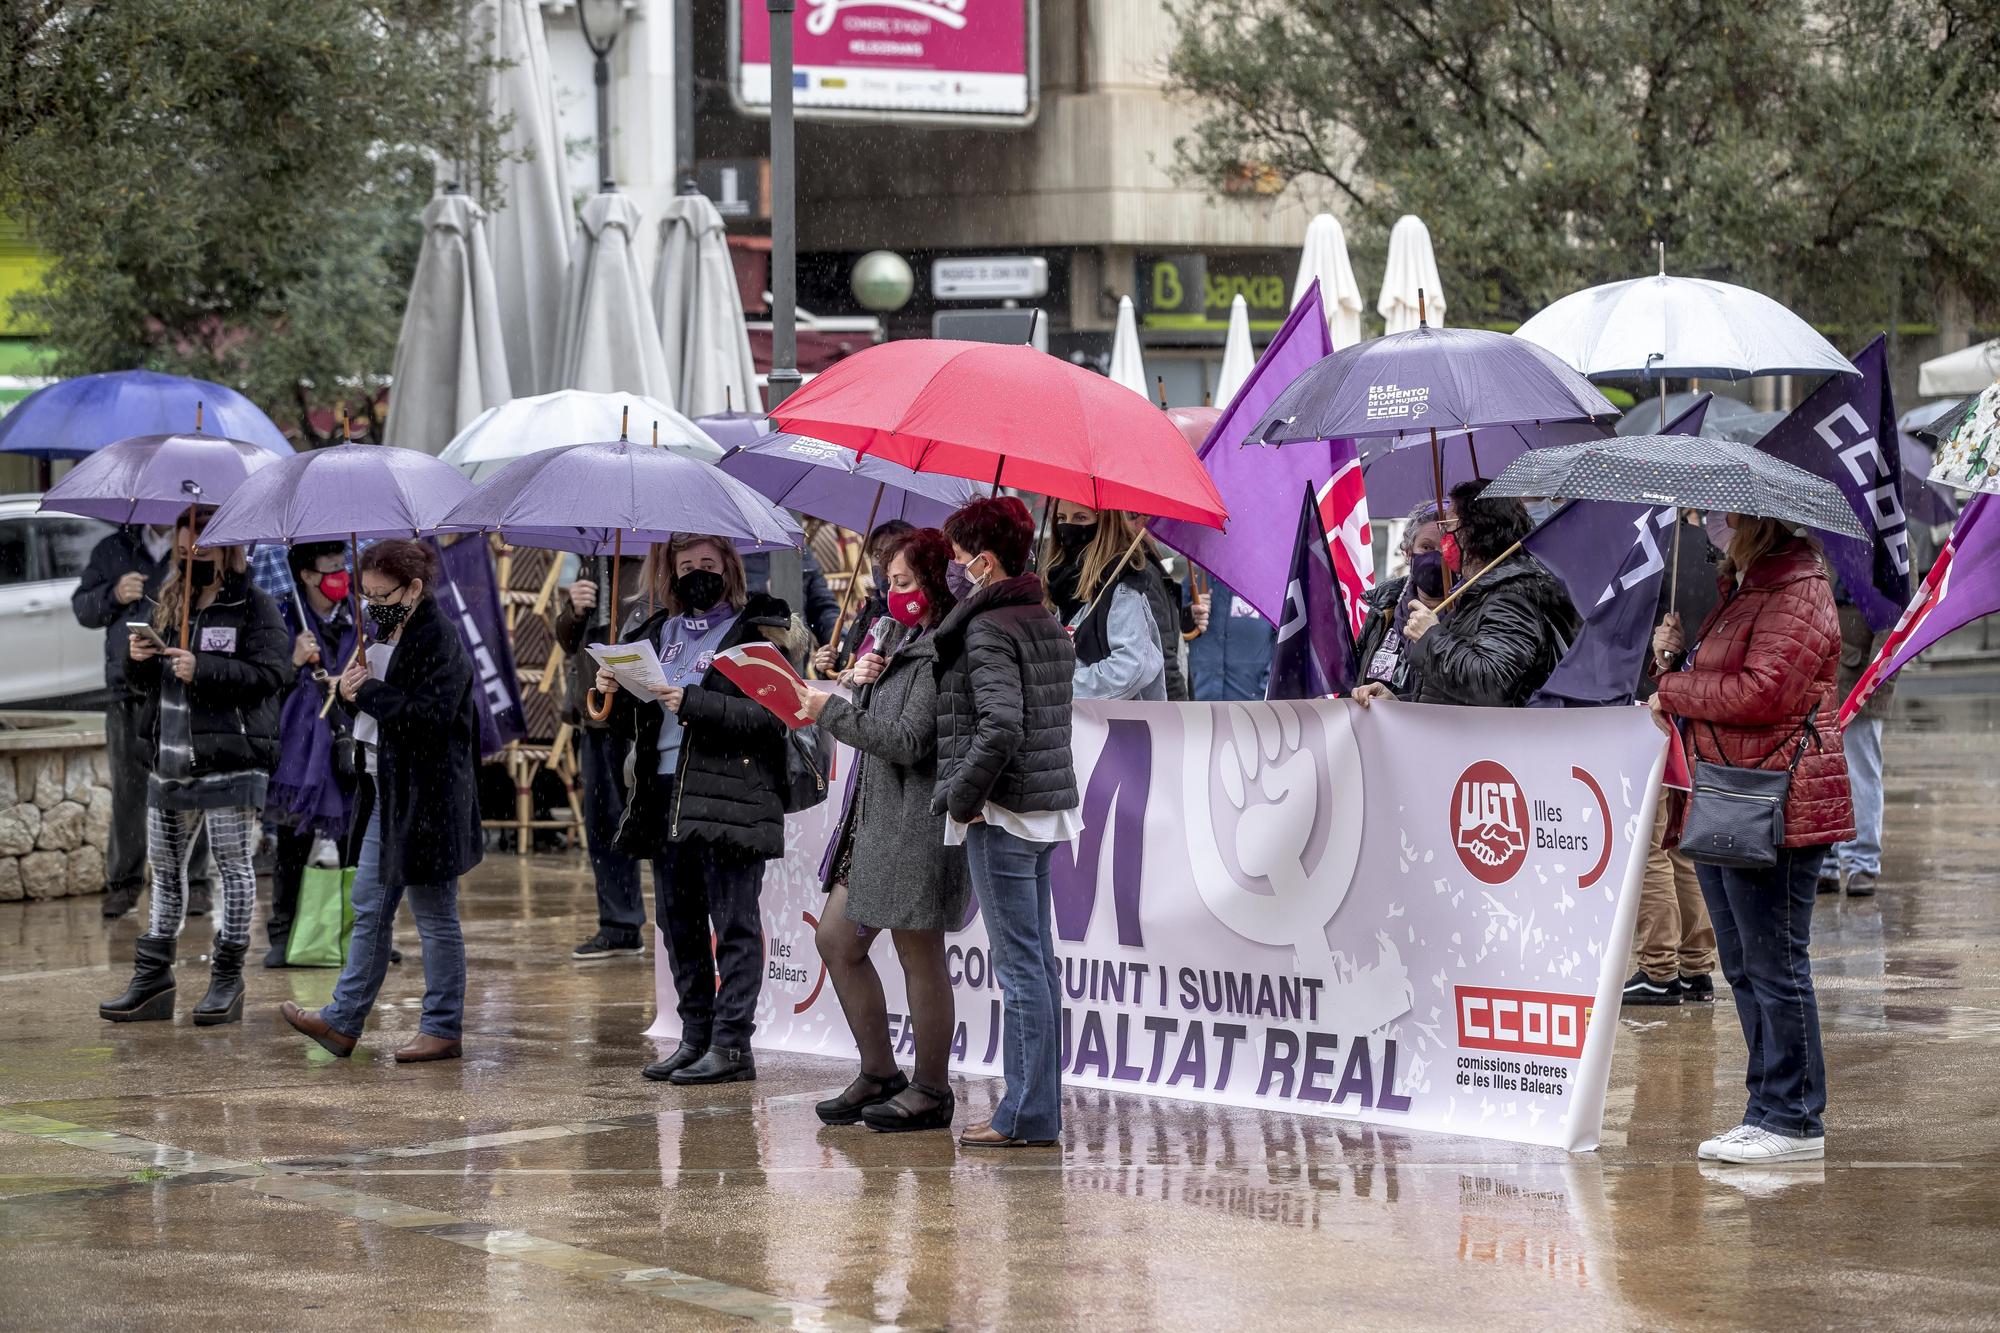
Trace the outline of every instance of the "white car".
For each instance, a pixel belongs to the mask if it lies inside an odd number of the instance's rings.
[[[104,630],[84,628],[76,619],[70,602],[96,543],[113,530],[110,524],[74,516],[38,512],[40,495],[0,496],[0,706],[104,691]]]

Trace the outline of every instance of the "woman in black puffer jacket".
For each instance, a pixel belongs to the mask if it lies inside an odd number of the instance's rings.
[[[270,773],[277,760],[280,698],[290,679],[291,638],[273,601],[249,582],[246,549],[196,550],[191,565],[186,558],[200,531],[184,517],[176,526],[175,571],[162,588],[149,622],[161,642],[174,645],[162,652],[153,638],[134,632],[127,679],[140,697],[139,730],[151,770],[148,786],[147,837],[152,893],[148,930],[137,939],[134,976],[125,993],[100,1005],[100,1017],[118,1022],[172,1019],[175,988],[172,967],[185,912],[188,860],[196,834],[205,824],[223,896],[208,993],[192,1013],[197,1026],[240,1021],[243,995],[241,974],[255,901],[253,857]],[[186,648],[179,645],[183,610],[188,615]]]
[[[750,1047],[763,969],[762,925],[758,901],[765,861],[783,856],[787,729],[774,713],[749,698],[711,665],[719,652],[758,640],[783,645],[791,622],[788,606],[776,597],[748,594],[743,562],[732,543],[712,536],[683,536],[651,557],[646,577],[661,610],[622,637],[655,645],[667,682],[650,701],[621,690],[608,671],[597,676],[597,689],[614,696],[612,727],[634,744],[634,780],[617,846],[629,856],[652,862],[656,918],[667,938],[683,1033],[676,1051],[642,1071],[647,1078],[683,1084],[746,1081],[756,1078]]]

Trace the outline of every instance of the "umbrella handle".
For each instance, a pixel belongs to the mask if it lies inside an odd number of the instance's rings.
[[[610,619],[612,639],[616,639],[618,631],[620,596],[619,586],[622,562],[622,528],[614,531],[614,550],[611,569],[611,600],[607,613]],[[593,721],[604,722],[611,716],[615,696],[601,693],[592,686],[586,693],[585,705],[587,714]]]

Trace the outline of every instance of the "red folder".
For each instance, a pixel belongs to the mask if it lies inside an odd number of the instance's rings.
[[[754,701],[767,708],[794,730],[811,725],[811,719],[798,710],[798,689],[805,683],[779,649],[769,643],[753,643],[738,646],[717,654],[713,663],[715,668]]]

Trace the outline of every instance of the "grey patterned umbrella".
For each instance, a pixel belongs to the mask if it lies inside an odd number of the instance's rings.
[[[1485,494],[1633,502],[1763,516],[1864,540],[1868,537],[1838,486],[1744,443],[1688,436],[1647,434],[1529,451],[1504,468]]]

